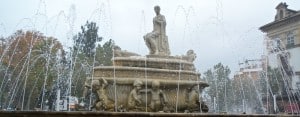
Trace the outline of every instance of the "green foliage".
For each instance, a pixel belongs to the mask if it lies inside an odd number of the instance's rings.
[[[112,65],[112,60],[111,60],[113,56],[113,46],[115,45],[113,40],[111,38],[110,40],[104,43],[102,47],[100,46],[102,45],[98,45],[97,49],[96,50],[97,54],[96,55],[96,59],[97,65],[102,65],[107,66]]]
[[[204,73],[204,77],[205,81],[207,81],[210,86],[207,93],[211,98],[213,102],[213,100],[214,96],[216,98],[217,108],[215,108],[219,111],[228,111],[228,109],[230,109],[232,102],[231,104],[231,100],[233,97],[232,92],[231,81],[229,78],[230,70],[228,66],[225,66],[221,63],[216,64],[218,65],[214,65],[213,70],[210,69]]]
[[[32,109],[37,107],[37,100],[41,95],[42,90],[45,82],[45,90],[50,91],[57,76],[58,69],[55,67],[59,63],[63,63],[65,60],[63,47],[58,40],[52,37],[46,37],[41,33],[37,31],[25,31],[19,30],[11,36],[6,39],[8,45],[0,45],[8,47],[6,51],[1,50],[0,53],[5,55],[1,63],[1,67],[6,67],[5,71],[0,79],[1,83],[4,82],[2,86],[0,98],[1,106],[6,107],[10,106],[11,107],[17,106],[15,107],[21,108],[22,103],[24,94],[24,89],[25,87],[24,109]],[[6,92],[15,92],[8,94]],[[56,58],[61,58],[59,60]],[[26,87],[25,85],[26,80]]]
[[[72,52],[72,57],[74,64],[73,63],[74,70],[72,75],[73,79],[72,84],[72,95],[74,95],[78,97],[81,97],[84,89],[84,84],[85,80],[87,77],[91,77],[93,73],[93,66],[106,65],[104,66],[111,65],[112,65],[112,61],[111,61],[113,53],[112,49],[114,45],[114,41],[111,39],[103,44],[103,47],[102,45],[96,43],[102,41],[102,37],[98,37],[98,27],[95,22],[90,22],[86,21],[88,22],[83,26],[81,26],[81,32],[74,36],[74,44]]]
[[[0,91],[0,106],[6,108],[9,106],[21,108],[22,103],[25,110],[30,110],[40,107],[43,88],[45,85],[45,95],[43,101],[48,100],[51,107],[51,97],[55,96],[56,91],[59,87],[61,90],[61,94],[65,94],[70,95],[67,93],[69,86],[68,80],[72,75],[72,90],[71,95],[79,97],[82,95],[84,82],[87,77],[91,77],[93,68],[94,66],[103,65],[112,65],[112,60],[113,53],[112,49],[114,45],[114,41],[111,39],[102,45],[96,43],[102,40],[102,38],[98,36],[98,28],[95,22],[88,22],[83,26],[81,27],[81,31],[73,38],[75,43],[69,54],[68,62],[65,56],[66,54],[62,46],[58,40],[52,37],[47,37],[37,31],[26,31],[18,30],[12,35],[6,38],[0,38],[0,53],[3,57],[0,64],[0,82],[1,86]],[[25,89],[24,104],[23,100],[24,89]]]
[[[261,108],[262,106],[261,98],[259,94],[261,93],[261,83],[259,79],[257,80],[252,76],[251,76],[250,72],[245,72],[245,73],[238,75],[236,75],[233,81],[233,86],[235,90],[234,89],[234,94],[236,97],[235,101],[235,105],[238,109],[239,107],[241,112],[244,105],[244,109],[248,108],[254,108],[258,109],[258,107]]]
[[[269,87],[269,93],[280,94],[284,94],[286,91],[284,84],[284,77],[282,77],[281,70],[278,68],[272,68],[269,66],[268,65],[267,72],[267,73],[264,71],[261,73],[259,81],[260,83],[260,93],[261,93],[265,95],[267,94],[268,85]],[[266,76],[267,74],[267,78]]]
[[[284,80],[282,76],[281,72],[279,68],[271,68],[269,65],[268,70],[268,74],[267,72],[268,78],[267,76],[269,83],[270,87],[273,93],[277,94],[285,92],[284,85]],[[286,80],[288,80],[287,78]]]
[[[233,85],[234,93],[235,97],[236,95],[235,104],[237,108],[243,108],[243,103],[245,107],[249,107],[255,109],[256,112],[258,112],[262,113],[263,102],[266,98],[267,94],[270,96],[269,99],[272,99],[272,94],[283,94],[284,88],[283,90],[284,84],[283,79],[279,69],[278,68],[274,68],[268,67],[267,69],[267,73],[263,71],[257,73],[258,75],[257,79],[255,79],[252,75],[251,77],[251,72],[245,72],[242,74],[237,74],[233,80]],[[244,103],[243,102],[244,99]]]
[[[80,32],[73,38],[75,43],[74,50],[76,50],[80,51],[80,52],[85,54],[85,56],[89,57],[93,57],[94,53],[94,49],[96,48],[96,42],[98,42],[102,41],[102,37],[99,37],[98,34],[98,27],[95,22],[89,22],[87,21],[85,25],[81,26],[81,32]]]
[[[91,77],[93,72],[92,73],[93,66],[105,65],[106,66],[112,65],[112,61],[111,60],[113,56],[113,52],[112,49],[114,45],[114,42],[111,38],[110,40],[104,43],[102,47],[99,43],[96,49],[96,53],[92,56],[94,57],[90,57],[84,56],[86,55],[82,53],[78,53],[77,56],[76,62],[74,68],[73,76],[73,80],[72,85],[73,83],[72,95],[76,95],[77,97],[81,97],[84,89],[84,84],[85,80],[87,77]]]

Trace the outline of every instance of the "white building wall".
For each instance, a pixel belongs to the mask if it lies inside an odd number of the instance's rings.
[[[279,62],[278,59],[277,54],[271,53],[273,54],[269,54],[268,57],[268,66],[270,66],[272,68],[277,68],[279,66],[278,63]]]
[[[300,90],[298,88],[300,87],[296,85],[299,85],[300,81],[300,76],[296,75],[294,77],[293,75],[292,82],[292,89],[295,90]]]
[[[300,47],[295,48],[289,49],[288,50],[288,51],[290,54],[289,62],[291,67],[292,67],[293,72],[300,72]],[[273,53],[268,55],[268,64],[271,68],[275,68],[279,67],[279,62],[280,62],[278,58],[278,55],[275,53]],[[299,86],[300,81],[300,77],[299,75],[295,75],[292,79],[292,89],[296,89],[300,86],[297,87],[297,82]]]
[[[290,54],[290,58],[289,60],[291,61],[289,61],[292,68],[294,72],[299,72],[300,70],[300,47],[298,47],[296,48],[290,49],[288,50]],[[299,85],[300,81],[300,77],[299,75],[295,75],[292,79],[292,87],[293,89],[297,89],[299,86],[297,88],[297,82]]]
[[[300,71],[300,47],[295,48],[291,49],[288,50],[290,54],[290,64],[294,71]]]

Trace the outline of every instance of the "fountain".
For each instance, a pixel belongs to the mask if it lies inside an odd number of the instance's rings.
[[[90,101],[89,108],[91,111],[84,110],[80,111],[70,111],[70,105],[64,105],[69,107],[69,111],[63,111],[59,109],[60,99],[56,103],[56,111],[42,110],[35,109],[35,111],[23,109],[26,105],[24,100],[26,92],[30,92],[29,97],[35,90],[26,91],[26,82],[23,89],[19,88],[23,85],[14,85],[11,89],[12,93],[8,103],[8,108],[13,105],[13,101],[20,98],[13,98],[20,96],[22,100],[21,110],[0,110],[0,117],[23,116],[39,117],[40,116],[50,116],[61,117],[70,116],[74,117],[85,116],[113,116],[117,117],[122,116],[130,117],[141,116],[157,117],[162,116],[166,117],[187,116],[237,116],[279,116],[277,115],[238,114],[216,113],[208,113],[208,108],[201,97],[203,89],[209,85],[200,79],[200,73],[197,72],[193,62],[197,58],[193,50],[188,50],[185,55],[180,55],[172,56],[169,46],[168,39],[166,32],[166,20],[164,16],[160,14],[160,6],[154,8],[156,15],[153,20],[153,31],[144,36],[145,43],[149,50],[149,54],[145,56],[123,50],[116,45],[113,50],[113,66],[102,66],[94,67],[91,77],[86,78],[84,85],[85,89],[83,93],[85,99]],[[57,69],[57,80],[55,84],[58,88],[60,84],[69,85],[69,91],[65,91],[67,95],[72,95],[71,91],[72,87],[71,80],[73,72],[71,69],[70,77],[67,77],[69,81],[60,81],[60,75],[64,74],[62,66],[59,62],[62,58],[57,57],[56,65],[53,68]],[[45,95],[47,95],[45,87],[47,83],[47,74],[50,73],[49,57],[45,57],[47,64],[45,69],[46,73],[42,88],[40,105],[41,109],[46,108],[48,100]],[[240,80],[243,97],[243,110],[246,110],[248,100],[245,100],[245,96],[242,82]],[[216,111],[217,101],[219,96],[213,98],[213,107]],[[26,81],[28,76],[28,66],[24,64],[22,68],[26,69],[25,76]],[[57,89],[57,97],[61,97],[61,88]],[[23,90],[22,95],[16,95],[18,89]],[[21,71],[16,78],[20,79]],[[37,85],[37,79],[33,85]],[[27,106],[31,103],[29,99]],[[62,54],[60,51],[56,54]],[[86,104],[80,103],[81,106]],[[6,73],[9,75],[6,68]],[[287,115],[279,115],[282,116],[289,116]]]
[[[193,63],[196,57],[196,55],[193,50],[188,50],[186,55],[176,56],[171,56],[170,53],[168,41],[168,37],[166,34],[166,21],[164,16],[160,14],[160,6],[155,6],[154,8],[156,15],[153,20],[153,31],[145,35],[144,38],[146,44],[150,52],[144,57],[132,52],[125,51],[116,45],[114,48],[113,66],[99,66],[94,68],[94,72],[92,77],[86,79],[84,96],[88,97],[86,91],[91,90],[94,95],[98,98],[92,102],[92,109],[97,111],[136,112],[208,112],[208,106],[202,101],[201,94],[203,88],[208,87],[208,84],[200,80],[200,73],[197,72]]]

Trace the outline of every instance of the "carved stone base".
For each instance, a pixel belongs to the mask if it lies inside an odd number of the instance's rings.
[[[107,87],[102,87],[102,94],[105,94],[106,100],[112,100],[112,103],[117,104],[113,107],[117,107],[119,111],[155,112],[161,111],[164,112],[198,112],[205,111],[205,108],[199,109],[200,105],[205,105],[199,96],[202,92],[202,88],[208,87],[208,84],[200,80],[200,74],[195,71],[193,63],[186,60],[182,60],[177,57],[153,55],[149,55],[146,57],[118,57],[114,58],[114,66],[103,66],[95,67],[93,80],[103,81],[107,82]],[[86,84],[90,84],[92,79],[89,77]],[[103,85],[100,83],[98,87]],[[104,110],[108,112],[112,110]],[[101,99],[100,95],[99,99]]]

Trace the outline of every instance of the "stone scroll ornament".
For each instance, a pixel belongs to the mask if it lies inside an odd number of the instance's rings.
[[[151,55],[169,56],[170,54],[169,46],[168,42],[168,38],[166,34],[166,23],[165,16],[160,14],[160,7],[155,5],[154,10],[156,14],[156,15],[153,19],[153,31],[149,33],[148,33],[144,36],[144,40],[150,52],[148,53]]]

